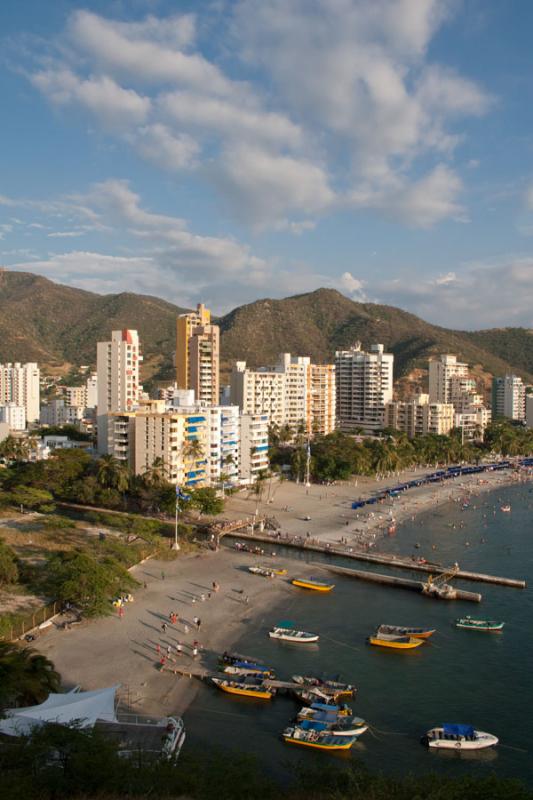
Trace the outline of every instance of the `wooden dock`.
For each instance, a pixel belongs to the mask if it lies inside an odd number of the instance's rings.
[[[299,538],[298,540],[286,538],[277,539],[266,534],[252,534],[246,531],[239,531],[237,538],[245,540],[266,543],[272,546],[282,546],[307,551],[339,556],[369,563],[381,564],[390,567],[435,575],[436,573],[447,572],[450,568],[435,564],[417,562],[406,558],[354,550],[351,552],[345,548],[308,543],[305,539]],[[526,588],[526,581],[487,574],[479,573],[463,570],[459,570],[455,577],[461,579],[523,589]],[[234,532],[227,532],[228,536],[235,536]]]
[[[359,579],[364,581],[376,583],[414,591],[423,594],[424,582],[371,572],[327,565],[313,561],[310,565],[338,574]],[[481,602],[482,598],[481,594],[467,591],[454,587],[456,596],[450,599],[462,600],[474,602]]]
[[[201,680],[209,680],[213,678],[217,678],[223,680],[231,680],[236,678],[237,676],[217,671],[208,670],[207,668],[181,665],[181,666],[167,666],[164,671],[179,675],[183,677],[194,678]],[[261,679],[261,683],[266,687],[278,690],[300,690],[307,687],[295,682],[272,679]]]

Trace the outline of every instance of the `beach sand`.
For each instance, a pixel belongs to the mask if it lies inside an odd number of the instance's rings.
[[[36,648],[51,659],[62,676],[65,688],[80,684],[85,690],[120,684],[124,704],[139,714],[163,715],[182,714],[195,696],[199,683],[196,679],[172,674],[172,667],[194,665],[215,669],[218,654],[232,647],[250,627],[261,626],[266,632],[280,618],[294,591],[287,578],[266,579],[249,573],[247,567],[262,560],[223,546],[217,552],[206,550],[168,562],[148,560],[130,570],[141,584],[132,603],[126,604],[123,618],[116,613],[110,617],[89,621],[67,631],[52,627],[35,641]],[[261,504],[247,492],[240,492],[228,499],[223,518],[239,519],[257,514],[275,517],[286,535],[298,535],[336,544],[343,540],[346,547],[361,548],[373,547],[385,534],[392,515],[397,522],[399,538],[402,522],[450,500],[475,502],[475,495],[500,487],[505,498],[505,487],[517,479],[511,471],[457,478],[438,485],[428,485],[405,492],[397,499],[356,512],[350,508],[352,502],[386,488],[425,474],[425,469],[378,481],[366,478],[333,486],[306,486],[287,482],[268,484]],[[164,655],[169,644],[173,654],[162,672],[159,667],[158,645]],[[276,565],[288,567],[290,578],[295,566],[294,560],[275,558]],[[192,658],[192,644],[195,639],[203,645],[196,660]],[[298,574],[308,574],[309,567],[298,561]],[[168,619],[171,611],[178,614],[178,624],[172,625]],[[198,633],[192,624],[194,616],[203,620]],[[178,641],[183,644],[183,654],[177,657],[175,647]],[[212,581],[218,582],[220,591],[212,592]],[[162,622],[168,623],[166,633],[161,630]]]

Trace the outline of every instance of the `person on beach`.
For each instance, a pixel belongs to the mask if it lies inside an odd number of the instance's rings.
[[[159,662],[160,670],[162,672],[166,663],[166,659],[164,655],[162,656],[161,657]]]
[[[198,648],[197,646],[193,646],[192,651],[192,657],[195,658],[198,656]]]
[[[171,653],[171,645],[168,645],[167,648],[167,657],[170,657]]]
[[[165,581],[165,572],[163,571],[161,571],[161,580]]]
[[[167,625],[164,621],[161,625],[161,631],[164,633],[166,633],[167,629]]]
[[[200,621],[198,617],[196,615],[193,619],[194,626],[198,628],[199,627],[199,623]]]
[[[178,641],[176,644],[176,652],[177,656],[181,656],[182,654],[183,648],[182,644]]]
[[[186,624],[184,624],[184,633],[185,635],[189,634],[190,628],[189,630],[189,626]]]
[[[201,620],[200,618],[196,618],[196,626],[198,631],[200,631],[201,625]]]

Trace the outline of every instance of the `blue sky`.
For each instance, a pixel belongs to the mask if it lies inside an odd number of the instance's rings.
[[[356,300],[397,305],[444,326],[467,328],[533,325],[533,51],[530,44],[533,5],[527,0],[502,3],[471,0],[264,0],[187,2],[178,0],[95,0],[79,6],[72,0],[4,0],[0,7],[2,123],[0,127],[0,263],[9,268],[39,273],[57,281],[99,292],[140,291],[188,306],[202,299],[219,313],[260,297],[281,297],[325,286],[336,288]]]

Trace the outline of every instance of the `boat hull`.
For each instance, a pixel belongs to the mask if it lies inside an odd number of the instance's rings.
[[[393,649],[403,650],[416,648],[420,646],[424,643],[424,639],[417,639],[410,637],[408,641],[402,642],[395,640],[381,639],[383,638],[371,636],[369,639],[369,644],[376,646]]]
[[[477,624],[473,620],[459,619],[455,621],[455,626],[462,629],[473,630],[484,632],[497,633],[502,633],[505,623],[500,623],[492,621],[478,621]]]
[[[310,633],[300,632],[300,636],[295,635],[296,632],[292,632],[288,630],[279,629],[275,629],[269,632],[269,637],[275,639],[282,641],[299,644],[306,644],[318,642],[319,638],[319,635]]]
[[[453,750],[457,752],[466,751],[471,751],[485,749],[496,746],[499,741],[497,737],[491,734],[481,731],[474,731],[473,737],[467,737],[461,736],[444,738],[438,734],[442,734],[442,728],[437,728],[430,731],[424,736],[422,741],[431,749],[436,750]]]
[[[265,689],[248,687],[244,685],[242,686],[238,686],[227,684],[221,681],[214,680],[215,685],[221,690],[226,693],[238,696],[264,700],[269,700],[273,697],[273,693]]]
[[[395,634],[399,636],[407,636],[422,639],[429,639],[436,631],[436,629],[427,629],[404,626],[385,625],[381,625],[378,630],[391,634]]]
[[[356,737],[329,737],[312,741],[306,738],[300,738],[292,734],[283,733],[283,738],[286,743],[322,750],[349,750],[354,743]]]
[[[321,592],[330,592],[334,588],[334,584],[328,584],[311,581],[307,581],[303,579],[293,579],[291,582],[294,586],[314,591]]]

